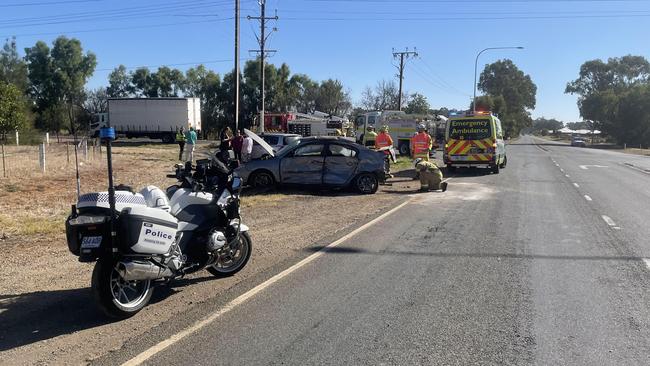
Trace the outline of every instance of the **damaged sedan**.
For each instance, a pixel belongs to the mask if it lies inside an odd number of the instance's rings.
[[[306,137],[296,141],[291,145],[287,146],[276,154],[270,149],[268,159],[250,161],[236,170],[238,174],[246,184],[252,187],[265,187],[291,185],[336,188],[351,188],[363,194],[372,194],[376,192],[380,183],[384,182],[384,154],[369,149],[342,137]],[[260,137],[249,131],[245,132],[257,142]]]

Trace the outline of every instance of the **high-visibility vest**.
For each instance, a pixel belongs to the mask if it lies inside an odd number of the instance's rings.
[[[426,133],[424,132],[422,133],[418,133],[412,137],[411,142],[411,147],[414,158],[422,158],[428,160],[429,156],[429,152],[433,146],[432,138]]]
[[[387,133],[382,132],[376,137],[375,142],[375,147],[378,148],[386,147],[394,145],[391,136]]]
[[[178,131],[176,135],[176,142],[185,142],[185,138],[184,134],[179,131]]]

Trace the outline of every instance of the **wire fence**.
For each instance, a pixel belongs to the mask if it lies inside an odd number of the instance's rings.
[[[23,146],[7,145],[2,146],[0,164],[2,168],[0,177],[5,178],[47,176],[74,171],[78,162],[80,168],[98,165],[105,157],[105,149],[100,145],[99,140],[83,138],[77,141],[63,142],[58,143],[54,142],[45,142],[36,146],[30,145]]]

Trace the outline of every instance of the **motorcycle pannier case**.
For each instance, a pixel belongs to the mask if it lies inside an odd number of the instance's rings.
[[[76,216],[70,216],[66,222],[66,232],[68,247],[73,254],[79,256],[79,260],[83,262],[92,261],[96,259],[106,250],[110,234],[110,217],[105,215],[95,215],[84,214]]]
[[[176,238],[178,223],[175,217],[163,210],[158,208],[142,207],[132,207],[123,209],[120,215],[120,233],[122,250],[133,253],[144,254],[167,254]]]

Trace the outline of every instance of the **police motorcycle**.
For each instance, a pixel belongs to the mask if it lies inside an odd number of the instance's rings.
[[[196,165],[177,165],[174,176],[179,182],[164,191],[151,185],[136,193],[123,186],[114,187],[112,175],[111,143],[115,132],[111,127],[102,129],[100,136],[106,142],[109,179],[109,191],[81,195],[66,222],[66,233],[69,250],[83,262],[96,262],[92,275],[91,288],[98,306],[107,316],[124,319],[134,315],[147,305],[156,286],[204,269],[216,277],[231,276],[243,269],[251,256],[252,244],[248,227],[242,223],[240,212],[241,179],[233,174],[233,165],[228,166],[213,155],[209,159],[197,161]]]

